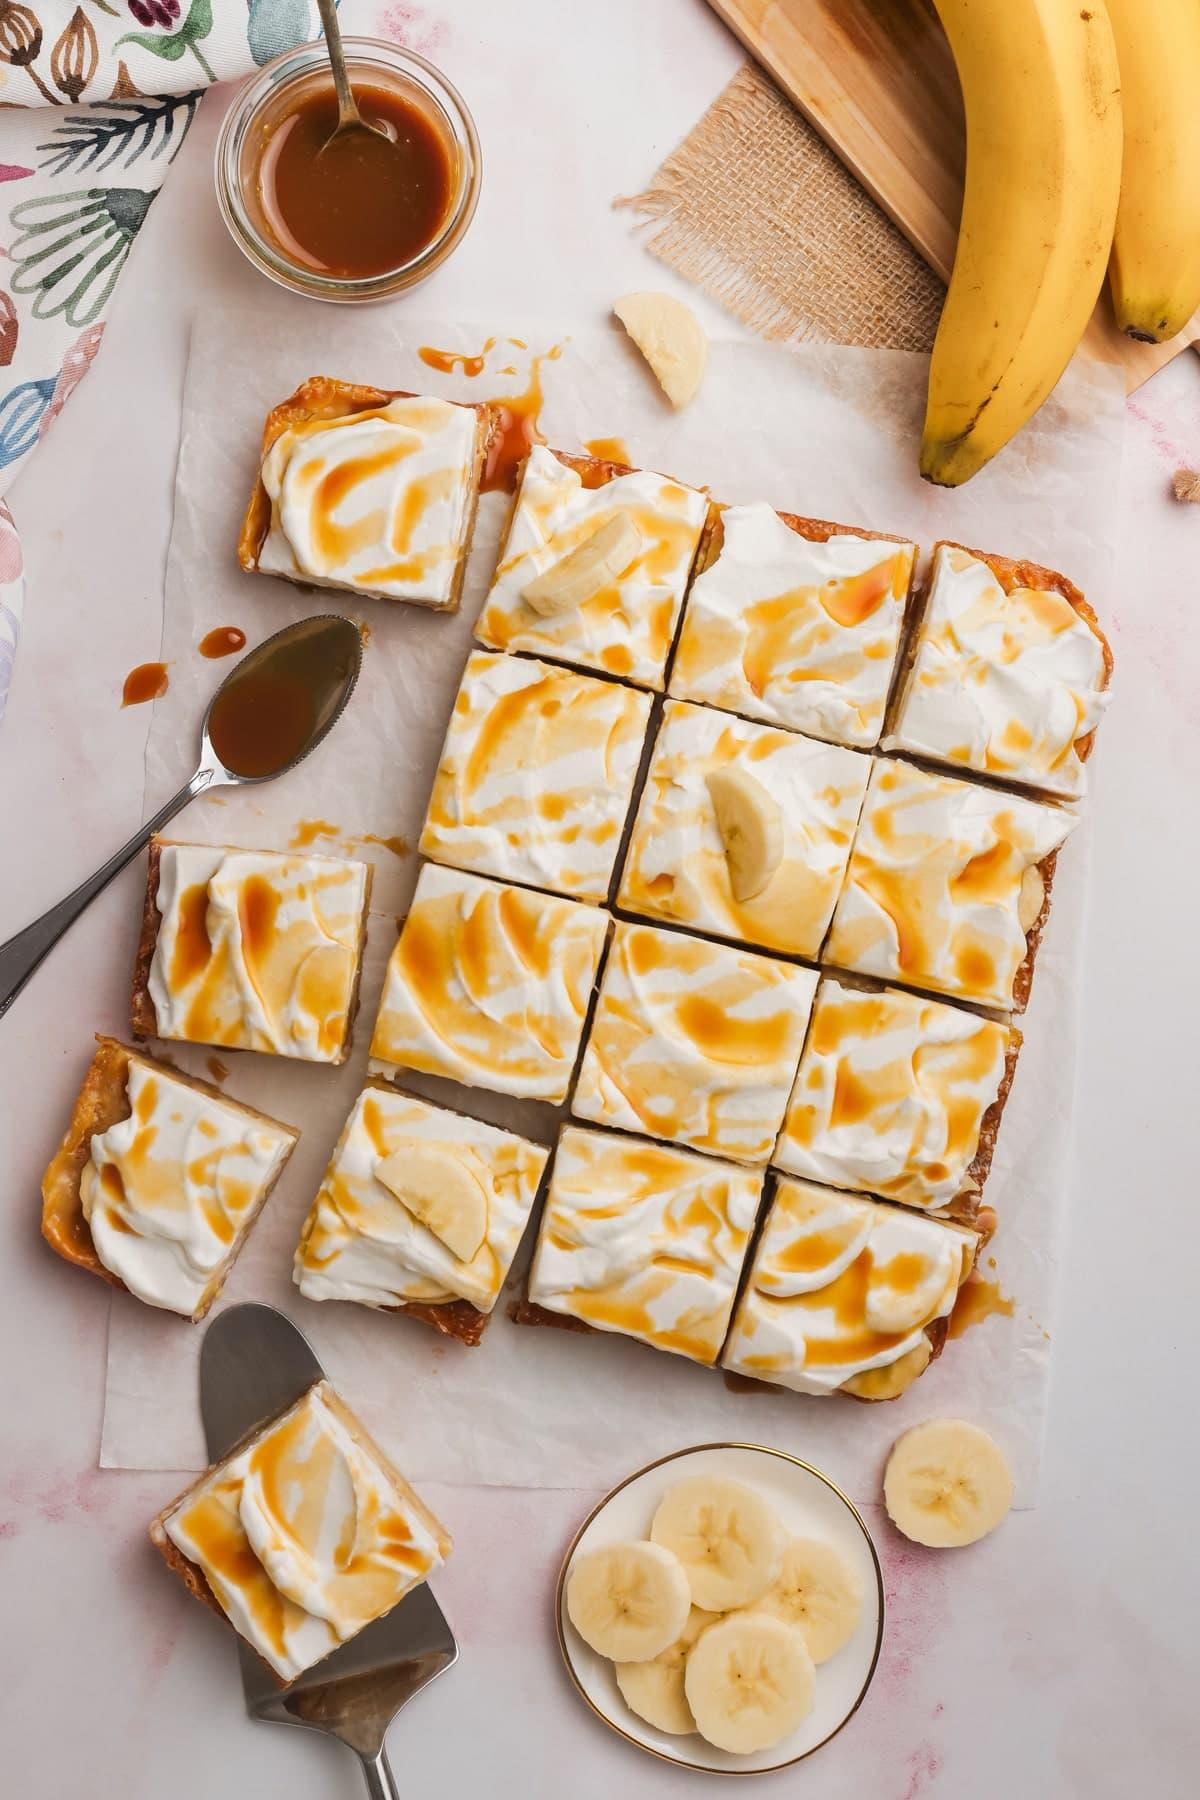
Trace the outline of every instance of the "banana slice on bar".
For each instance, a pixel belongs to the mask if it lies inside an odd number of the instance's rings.
[[[724,1612],[753,1603],[766,1591],[778,1572],[783,1535],[775,1514],[760,1494],[738,1482],[723,1477],[697,1476],[675,1484],[662,1498],[651,1525],[651,1540],[673,1552],[684,1568],[694,1604],[709,1611]]]
[[[672,406],[679,410],[693,398],[704,376],[707,362],[707,338],[701,323],[685,302],[662,292],[640,292],[624,296],[615,302],[612,310],[645,359]]]
[[[614,1670],[619,1689],[629,1709],[651,1725],[671,1735],[683,1735],[695,1732],[697,1728],[684,1692],[684,1671],[688,1653],[705,1629],[716,1622],[719,1615],[692,1606],[680,1638],[649,1662],[618,1663]]]
[[[411,1137],[375,1166],[375,1177],[461,1262],[470,1263],[485,1240],[488,1218],[488,1202],[482,1186],[459,1160]]]
[[[833,1546],[821,1540],[804,1538],[792,1540],[785,1546],[777,1579],[755,1605],[755,1610],[768,1613],[797,1628],[803,1636],[815,1665],[827,1661],[849,1641],[855,1631],[861,1611],[862,1593],[857,1572]]]
[[[684,1677],[685,1698],[701,1734],[711,1743],[734,1754],[747,1754],[770,1748],[785,1739],[812,1710],[815,1686],[814,1664],[801,1631],[772,1616],[751,1611],[722,1620],[703,1633],[687,1658]]]
[[[567,1613],[577,1632],[597,1653],[618,1662],[647,1662],[669,1648],[682,1635],[691,1607],[688,1577],[678,1559],[664,1546],[632,1540],[589,1552],[577,1559],[566,1584]]]
[[[883,1479],[886,1510],[898,1529],[915,1542],[928,1547],[960,1547],[974,1543],[994,1530],[1009,1512],[1014,1484],[1005,1458],[993,1439],[980,1428],[959,1419],[929,1420],[902,1435],[893,1446]]]
[[[782,812],[777,802],[752,775],[734,765],[711,770],[705,779],[724,849],[734,901],[742,903],[764,891],[782,862],[784,843]]]
[[[641,549],[642,537],[635,524],[624,514],[616,513],[600,524],[580,543],[551,567],[522,588],[522,599],[540,617],[552,617],[578,609],[625,573]]]

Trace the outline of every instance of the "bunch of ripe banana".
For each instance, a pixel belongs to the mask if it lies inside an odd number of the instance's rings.
[[[1200,0],[934,0],[958,68],[967,118],[966,184],[956,257],[933,353],[920,468],[928,479],[951,487],[965,482],[1004,445],[1047,397],[1081,339],[1108,271],[1117,324],[1133,337],[1161,341],[1180,331],[1200,304]]]

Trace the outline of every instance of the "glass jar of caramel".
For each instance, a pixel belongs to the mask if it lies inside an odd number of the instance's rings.
[[[280,285],[317,298],[346,303],[382,299],[414,286],[442,263],[462,238],[475,211],[481,180],[480,148],[473,121],[458,91],[427,60],[383,39],[347,37],[344,44],[351,85],[363,117],[382,128],[387,137],[357,131],[330,144],[338,113],[324,42],[306,44],[263,67],[235,96],[224,121],[216,149],[215,178],[220,209],[233,238],[250,261]]]

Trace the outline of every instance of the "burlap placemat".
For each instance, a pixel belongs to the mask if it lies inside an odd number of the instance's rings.
[[[926,351],[931,348],[944,294],[944,286],[757,63],[747,62],[655,175],[645,193],[619,200],[652,226],[645,245],[658,258],[708,293],[749,327],[770,339],[797,340],[812,337],[845,344]]]

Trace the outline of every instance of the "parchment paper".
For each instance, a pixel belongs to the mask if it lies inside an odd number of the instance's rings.
[[[501,1304],[479,1348],[466,1350],[414,1322],[346,1304],[306,1302],[291,1283],[292,1249],[330,1150],[360,1085],[384,965],[416,876],[417,857],[361,841],[369,834],[416,842],[437,755],[504,518],[504,499],[485,497],[462,612],[453,618],[386,603],[352,602],[239,572],[233,551],[266,410],[311,372],[467,398],[495,398],[524,388],[531,354],[562,341],[562,332],[512,325],[529,350],[501,340],[479,379],[441,375],[417,358],[419,345],[474,352],[497,327],[447,326],[381,313],[288,312],[285,329],[268,296],[256,312],[197,324],[187,378],[162,638],[171,689],[155,706],[146,764],[147,811],[189,772],[200,714],[222,666],[196,655],[198,640],[214,625],[240,625],[251,644],[290,620],[333,607],[365,620],[370,632],[359,692],[325,747],[272,788],[214,795],[192,806],[175,832],[197,840],[286,848],[306,820],[326,824],[314,847],[371,856],[377,870],[356,1053],[341,1071],[226,1051],[229,1093],[303,1128],[302,1142],[230,1278],[220,1304],[254,1298],[280,1307],[307,1333],[333,1379],[414,1479],[519,1486],[594,1487],[687,1442],[721,1439],[765,1441],[821,1462],[859,1498],[876,1497],[882,1454],[903,1427],[932,1413],[962,1413],[993,1429],[1011,1457],[1022,1505],[1034,1500],[1049,1372],[1055,1274],[1069,1181],[1077,1006],[1083,960],[1086,824],[1062,854],[1021,1057],[986,1196],[1002,1221],[983,1272],[1013,1298],[1013,1316],[993,1316],[961,1337],[900,1402],[881,1406],[728,1390],[721,1375],[620,1338],[514,1327]],[[921,483],[915,469],[926,359],[905,353],[715,341],[701,397],[680,416],[667,409],[627,342],[616,331],[577,331],[542,369],[545,433],[558,446],[620,434],[635,460],[709,487],[722,501],[768,500],[780,508],[913,536],[927,548],[938,534],[1063,568],[1106,610],[1115,539],[1123,394],[1118,377],[1095,366],[1074,368],[1031,428],[965,490],[948,494]],[[205,1463],[195,1388],[201,1330],[119,1293],[112,1300],[102,1466],[195,1469]],[[555,1111],[414,1076],[412,1089],[551,1142]],[[179,1063],[203,1074],[209,1053],[171,1047]]]

